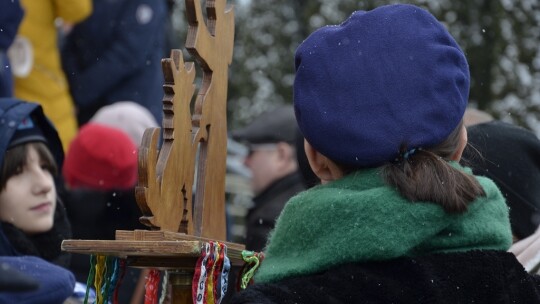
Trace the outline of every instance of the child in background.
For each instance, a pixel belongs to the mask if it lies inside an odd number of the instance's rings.
[[[297,121],[305,139],[305,152],[311,168],[321,181],[320,185],[305,191],[289,200],[279,218],[267,244],[264,259],[254,278],[254,284],[236,296],[231,303],[534,303],[539,303],[540,279],[526,273],[514,256],[506,251],[512,242],[508,210],[501,192],[490,179],[476,176],[458,163],[467,142],[467,132],[463,124],[463,116],[468,100],[470,78],[468,64],[464,54],[448,31],[428,11],[412,5],[397,4],[380,7],[371,11],[357,11],[340,25],[323,27],[309,36],[297,49],[295,59],[294,103]]]
[[[24,269],[31,265],[40,269],[40,273],[27,269],[40,285],[38,290],[26,293],[3,294],[2,298],[11,303],[60,303],[72,295],[75,283],[73,274],[62,268],[43,265],[44,261],[68,268],[70,254],[61,251],[61,243],[63,239],[70,238],[71,232],[64,208],[58,199],[56,189],[56,181],[63,158],[62,146],[56,131],[44,115],[40,105],[9,98],[0,98],[0,165],[1,169],[0,182],[0,247],[0,251],[3,256],[23,256],[18,260],[12,260],[14,265]],[[32,258],[24,256],[33,256],[41,258],[32,262]]]

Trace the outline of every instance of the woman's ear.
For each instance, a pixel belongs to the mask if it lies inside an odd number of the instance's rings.
[[[311,168],[315,175],[320,179],[322,184],[341,178],[343,174],[342,170],[332,161],[317,151],[304,139],[304,147],[307,158]]]
[[[465,126],[463,124],[461,131],[460,137],[459,144],[456,150],[452,156],[450,158],[451,160],[459,162],[462,156],[462,154],[467,144],[468,140],[467,131]]]

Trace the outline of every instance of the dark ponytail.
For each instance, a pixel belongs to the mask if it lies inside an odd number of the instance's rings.
[[[455,152],[459,145],[463,122],[461,122],[445,141],[429,150],[423,149],[409,150],[403,145],[401,155],[397,160],[382,167],[382,176],[388,184],[396,188],[401,195],[411,201],[428,201],[439,205],[448,213],[462,213],[466,211],[469,204],[480,196],[485,196],[484,190],[473,176],[451,166],[448,161]]]

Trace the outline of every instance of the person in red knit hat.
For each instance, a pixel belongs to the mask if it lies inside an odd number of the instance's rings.
[[[124,132],[116,128],[94,123],[90,123],[82,127],[78,134],[70,146],[68,151],[63,169],[63,174],[66,182],[70,188],[88,188],[100,190],[128,189],[133,187],[137,180],[137,148],[131,138]]]
[[[135,201],[134,189],[137,181],[137,147],[134,142],[125,131],[108,125],[95,123],[88,123],[82,127],[68,149],[62,171],[66,186],[65,192],[63,196],[68,216],[72,224],[73,238],[78,239],[87,239],[110,240],[115,239],[115,230],[132,230],[145,228],[138,220],[142,215]],[[120,303],[129,303],[132,299],[136,284],[141,272],[133,268],[129,268],[120,288],[119,297]],[[87,255],[73,254],[70,269],[79,280],[85,281],[89,273],[90,266]]]

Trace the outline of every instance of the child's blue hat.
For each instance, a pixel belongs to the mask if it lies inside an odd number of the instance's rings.
[[[45,142],[54,157],[59,169],[61,169],[64,157],[61,141],[57,132],[52,124],[44,114],[41,106],[36,103],[22,101],[15,98],[0,98],[0,169],[3,165],[5,152],[12,147],[32,141],[36,141]]]
[[[39,141],[44,143],[48,143],[44,135],[39,126],[35,123],[33,118],[30,116],[26,116],[28,117],[23,118],[17,127],[10,141],[8,148],[12,148],[16,146],[31,142]]]
[[[341,164],[357,167],[376,167],[397,158],[403,145],[406,149],[432,147],[444,141],[461,121],[467,104],[469,89],[469,71],[467,61],[461,49],[441,23],[425,10],[412,5],[397,4],[380,7],[371,11],[357,11],[340,25],[323,27],[312,34],[298,47],[295,58],[296,74],[294,85],[294,102],[297,121],[304,136],[315,149],[327,157]]]

